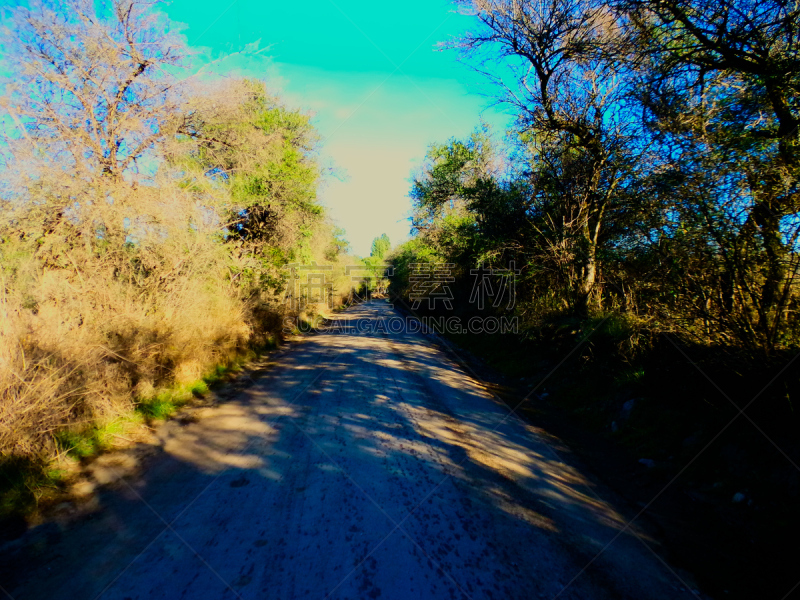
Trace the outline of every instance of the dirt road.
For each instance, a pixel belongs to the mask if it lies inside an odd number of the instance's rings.
[[[47,526],[7,552],[2,586],[14,599],[274,599],[312,598],[423,599],[646,599],[693,598],[685,577],[668,568],[629,528],[612,506],[598,498],[592,485],[531,427],[520,422],[445,354],[420,334],[387,333],[375,324],[397,314],[386,302],[374,301],[342,313],[339,333],[313,336],[282,356],[279,364],[241,394],[211,409],[194,423],[172,422],[162,431],[164,454],[153,461],[142,478],[101,491],[97,513],[66,528]]]

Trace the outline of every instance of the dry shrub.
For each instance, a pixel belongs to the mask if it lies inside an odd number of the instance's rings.
[[[216,84],[175,78],[187,52],[150,2],[110,2],[111,9],[95,14],[102,3],[72,0],[64,4],[36,0],[34,10],[14,9],[11,20],[17,29],[0,36],[0,45],[18,58],[15,79],[7,84],[0,108],[18,129],[6,128],[0,150],[0,293],[2,297],[0,344],[0,455],[35,456],[53,451],[52,436],[60,430],[103,424],[132,409],[137,399],[156,395],[160,388],[192,382],[254,345],[264,344],[281,326],[284,264],[318,258],[310,244],[324,210],[315,202],[319,171],[312,152],[316,137],[308,116],[285,108],[258,82],[229,80]],[[93,73],[93,85],[85,85],[85,73]],[[63,99],[54,109],[52,97]],[[96,125],[87,133],[86,120]]]
[[[140,188],[126,184],[104,189],[72,190],[74,212],[68,216],[40,215],[41,204],[21,208],[6,224],[0,255],[3,276],[2,321],[0,328],[0,448],[1,454],[40,454],[52,448],[51,437],[59,428],[107,421],[131,409],[136,395],[145,395],[162,386],[196,381],[215,365],[228,360],[248,346],[253,335],[253,316],[230,279],[231,256],[218,238],[220,221],[209,196],[207,205],[199,205],[196,196],[164,181],[157,187]]]
[[[52,433],[73,416],[82,394],[84,385],[74,365],[36,345],[19,309],[11,306],[7,297],[0,289],[0,366],[0,453],[31,456],[36,457],[49,447]]]

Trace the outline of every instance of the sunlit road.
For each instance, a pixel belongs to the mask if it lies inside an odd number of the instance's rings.
[[[626,523],[560,455],[531,426],[524,425],[449,358],[420,334],[376,332],[377,320],[399,315],[385,302],[374,301],[341,314],[341,332],[314,336],[284,354],[275,367],[241,394],[205,411],[197,422],[164,427],[164,452],[132,487],[119,484],[101,494],[98,514],[60,531],[54,529],[7,560],[2,587],[15,599],[291,599],[295,598],[442,599],[630,598],[638,600],[694,597],[678,576],[625,527]]]

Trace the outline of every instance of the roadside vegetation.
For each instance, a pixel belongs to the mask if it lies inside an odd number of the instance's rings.
[[[722,531],[711,551],[690,553],[695,563],[717,561],[704,575],[707,583],[725,597],[750,597],[792,588],[793,568],[781,551],[799,529],[795,507],[800,495],[797,400],[800,396],[800,293],[799,268],[800,86],[800,14],[793,3],[713,1],[532,2],[467,0],[457,4],[475,16],[474,31],[446,45],[493,82],[497,100],[516,115],[515,125],[503,137],[481,123],[473,135],[430,145],[422,168],[412,176],[413,237],[389,256],[395,268],[390,292],[406,304],[449,286],[452,310],[438,300],[433,311],[439,315],[517,317],[518,334],[450,336],[519,383],[526,410],[552,410],[626,447],[633,475],[677,487],[693,498],[698,532]],[[482,272],[495,293],[480,304]],[[434,286],[434,265],[446,265]],[[515,289],[507,288],[509,272],[514,271]]]
[[[795,405],[800,397],[800,189],[800,11],[782,1],[684,0],[547,1],[459,0],[456,5],[474,15],[474,31],[446,45],[487,76],[516,121],[502,136],[481,122],[471,136],[430,145],[422,168],[412,175],[413,237],[392,251],[388,236],[376,237],[369,258],[356,259],[316,198],[323,173],[316,154],[318,139],[308,114],[289,108],[260,81],[193,77],[192,51],[153,2],[134,0],[36,2],[4,10],[0,161],[0,520],[34,511],[42,499],[57,494],[71,466],[118,444],[217,384],[263,350],[279,343],[287,322],[314,327],[317,303],[344,305],[385,289],[407,305],[447,287],[449,295],[418,310],[464,318],[514,316],[520,326],[514,335],[450,334],[455,340],[513,379],[524,410],[552,411],[625,448],[635,468],[658,490],[679,487],[699,508],[695,534],[729,532],[713,547],[719,564],[699,574],[714,591],[733,597],[763,597],[765,572],[775,589],[789,589],[794,567],[784,549],[800,529],[800,423]],[[324,265],[330,286],[314,287],[299,265]]]
[[[40,498],[58,486],[62,461],[84,459],[112,446],[148,421],[165,418],[259,352],[279,342],[283,318],[306,309],[289,291],[295,289],[290,263],[336,265],[336,302],[350,296],[344,233],[329,223],[316,195],[322,172],[316,158],[317,137],[307,115],[287,107],[259,81],[189,77],[192,53],[152,3],[135,0],[100,2],[72,0],[64,3],[43,1],[5,10],[2,55],[8,76],[3,83],[0,210],[0,495],[0,517],[34,510]]]

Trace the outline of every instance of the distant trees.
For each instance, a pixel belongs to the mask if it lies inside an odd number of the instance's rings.
[[[385,258],[391,248],[390,238],[384,233],[372,240],[370,256],[366,257],[362,259],[366,271],[366,275],[363,280],[363,287],[359,291],[364,294],[373,291],[382,292],[387,284],[385,280],[386,271]]]
[[[375,238],[372,243],[370,257],[382,260],[391,247],[391,243],[388,235],[384,233],[380,236]]]

